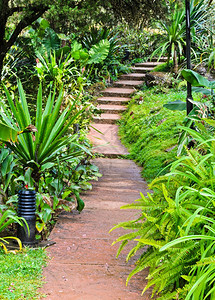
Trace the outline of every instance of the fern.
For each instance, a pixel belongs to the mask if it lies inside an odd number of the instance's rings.
[[[141,211],[141,216],[135,220],[118,224],[113,229],[121,227],[125,229],[132,229],[133,233],[130,233],[118,238],[116,242],[122,242],[117,255],[131,240],[136,243],[129,252],[126,259],[127,261],[133,257],[139,250],[143,251],[140,257],[136,262],[136,266],[127,278],[127,282],[137,273],[149,267],[148,284],[143,288],[143,293],[148,289],[153,286],[153,294],[161,300],[174,299],[203,299],[215,296],[215,288],[212,287],[215,280],[215,267],[214,240],[213,236],[215,232],[214,210],[215,202],[214,182],[215,150],[215,141],[209,140],[203,144],[204,138],[200,134],[193,134],[200,142],[201,147],[204,147],[204,151],[197,149],[186,150],[188,154],[176,160],[171,166],[169,173],[164,176],[158,177],[151,183],[150,188],[155,192],[152,194],[148,193],[147,196],[141,194],[141,198],[130,204],[124,206],[123,209],[136,209]],[[172,247],[166,247],[164,252],[159,250],[164,249],[163,245],[171,245],[172,242]],[[197,281],[199,285],[197,289]]]

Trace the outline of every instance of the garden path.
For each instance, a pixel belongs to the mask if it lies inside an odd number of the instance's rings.
[[[109,230],[116,224],[123,221],[130,220],[137,217],[137,212],[130,210],[120,210],[120,206],[132,202],[139,197],[140,192],[146,194],[147,186],[141,177],[140,170],[133,161],[119,158],[121,156],[127,154],[127,150],[121,144],[118,137],[118,127],[115,123],[120,118],[119,113],[125,109],[123,105],[128,102],[135,88],[142,84],[144,73],[150,68],[154,67],[155,63],[135,66],[132,74],[123,75],[120,80],[114,83],[114,87],[108,88],[102,92],[102,97],[98,98],[98,106],[102,111],[101,117],[94,119],[94,123],[89,136],[95,147],[94,151],[104,155],[104,157],[95,159],[94,163],[98,166],[103,176],[98,181],[93,183],[93,190],[82,196],[85,203],[85,208],[82,212],[62,213],[49,238],[57,243],[48,249],[51,259],[48,266],[43,270],[47,282],[41,291],[47,295],[47,300],[127,300],[150,299],[150,292],[141,297],[141,292],[146,283],[147,272],[145,271],[131,279],[127,287],[125,283],[127,277],[134,265],[134,258],[126,264],[125,259],[131,245],[116,259],[116,254],[119,244],[110,246],[115,239],[126,232],[120,228],[109,233]],[[94,129],[99,129],[100,133]]]

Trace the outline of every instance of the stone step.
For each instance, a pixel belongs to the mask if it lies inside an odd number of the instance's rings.
[[[101,116],[95,117],[94,116],[93,121],[94,123],[105,124],[115,124],[120,118],[121,117],[117,114],[102,113]]]
[[[145,75],[146,74],[140,73],[132,73],[128,74],[124,74],[120,76],[120,79],[128,81],[128,80],[131,81],[140,81],[144,79]]]
[[[122,155],[127,155],[128,153],[127,149],[122,145],[119,139],[118,134],[118,125],[114,124],[93,124],[90,130],[88,137],[94,146],[93,152],[101,154],[107,157],[113,158],[118,157]]]
[[[131,68],[134,73],[145,73],[149,72],[153,70],[153,67],[133,67]]]
[[[103,104],[120,105],[124,105],[128,103],[131,99],[128,97],[101,97],[97,98],[97,103],[99,104]]]
[[[161,61],[157,62],[151,62],[137,63],[136,62],[135,67],[152,67],[153,68],[159,65],[163,64],[163,62],[159,62]]]
[[[111,87],[109,88],[108,88],[101,92],[102,96],[107,97],[128,97],[133,93],[134,93],[135,90],[132,88],[123,88]]]
[[[101,110],[103,113],[110,114],[117,114],[122,112],[126,110],[126,107],[125,106],[117,105],[113,105],[101,104],[97,106],[97,109]]]
[[[143,80],[138,81],[136,80],[119,80],[115,82],[114,83],[114,87],[120,87],[129,88],[133,88],[141,86],[143,84]]]
[[[161,57],[159,60],[159,62],[166,62],[168,58],[166,57]],[[151,61],[154,62],[158,62],[158,58],[152,58]]]

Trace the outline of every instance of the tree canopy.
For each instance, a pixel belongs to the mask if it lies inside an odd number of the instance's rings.
[[[45,13],[51,24],[56,30],[65,33],[78,32],[94,24],[110,25],[119,21],[124,20],[133,25],[139,24],[143,25],[153,18],[156,17],[163,16],[166,5],[166,1],[162,0],[154,0],[150,1],[144,0],[111,0],[107,1],[101,0],[98,1],[88,0],[19,0],[0,0],[0,73],[3,66],[3,61],[7,53],[16,40],[19,35],[26,27],[30,25]]]

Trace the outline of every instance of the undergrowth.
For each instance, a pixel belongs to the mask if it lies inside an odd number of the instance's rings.
[[[25,248],[22,252],[14,254],[15,253],[10,253],[6,255],[1,249],[0,252],[0,263],[1,267],[0,278],[0,299],[7,300],[13,299],[17,300],[21,300],[28,299],[28,300],[39,299],[38,288],[42,286],[42,268],[46,265],[47,257],[45,250],[41,248],[37,249],[31,249]]]
[[[178,126],[182,124],[186,114],[185,111],[171,111],[163,107],[163,104],[180,99],[185,101],[186,95],[186,91],[176,91],[172,89],[151,88],[149,89],[144,87],[142,91],[137,92],[132,99],[127,110],[124,114],[120,122],[120,133],[121,139],[130,152],[130,158],[134,160],[142,166],[143,165],[142,176],[149,182],[155,178],[156,176],[165,174],[168,170],[168,165],[175,160],[177,149],[177,144],[179,136],[179,130]],[[199,96],[195,95],[193,99],[197,99]]]

